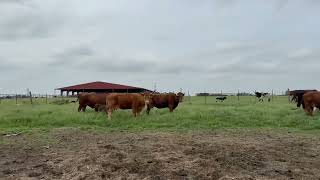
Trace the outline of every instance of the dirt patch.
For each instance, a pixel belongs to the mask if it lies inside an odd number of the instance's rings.
[[[320,179],[320,137],[309,137],[293,134],[247,133],[186,133],[182,134],[174,133],[113,133],[105,134],[70,130],[56,130],[49,133],[48,139],[44,141],[40,135],[24,135],[9,137],[1,137],[4,143],[0,144],[0,177],[7,179],[134,179],[265,179]]]

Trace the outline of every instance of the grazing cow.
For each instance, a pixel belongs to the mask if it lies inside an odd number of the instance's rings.
[[[106,113],[106,104],[96,104],[94,108],[96,112],[101,112],[105,111]]]
[[[78,95],[79,105],[78,111],[80,112],[81,111],[85,112],[86,108],[86,106],[88,106],[92,108],[95,108],[95,105],[98,104],[106,104],[106,98],[107,94],[105,93],[82,93]]]
[[[177,95],[174,93],[167,93],[163,94],[151,94],[148,99],[149,99],[149,103],[147,105],[147,114],[149,114],[151,109],[154,107],[159,108],[157,109],[165,108],[169,108],[170,112],[174,112],[173,111],[178,105],[181,100],[182,96],[182,93],[178,95]]]
[[[259,102],[263,101],[261,102],[263,102],[265,97],[269,95],[269,93],[257,92],[255,92],[256,97],[259,99]],[[269,103],[270,101],[270,96],[268,99]]]
[[[299,108],[302,104],[303,110],[305,107],[303,101],[303,95],[308,92],[313,92],[318,90],[294,90],[289,92],[289,96],[292,96],[291,102],[295,101],[297,104],[297,108]]]
[[[111,119],[113,111],[119,109],[132,109],[132,114],[133,112],[134,117],[137,117],[143,109],[145,106],[145,101],[147,101],[143,95],[138,93],[127,93],[123,94],[119,93],[110,93],[110,94],[106,96],[106,110],[108,114],[108,118]]]
[[[216,102],[219,102],[217,101],[222,102],[228,98],[225,96],[219,96],[217,97],[216,98]]]
[[[305,107],[304,109],[307,114],[311,116],[313,116],[313,112],[315,108],[316,108],[320,109],[320,92],[318,91],[310,91],[306,93],[303,96],[303,103]]]

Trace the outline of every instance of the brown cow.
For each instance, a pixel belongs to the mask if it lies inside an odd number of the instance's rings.
[[[318,91],[310,91],[312,92],[308,92],[303,95],[303,102],[305,107],[305,111],[308,115],[313,116],[313,112],[314,108],[320,108],[320,92]]]
[[[145,98],[142,94],[136,93],[124,93],[126,94],[118,93],[111,93],[107,96],[106,97],[106,110],[108,114],[108,118],[111,119],[113,111],[119,109],[132,109],[132,114],[133,112],[134,117],[137,117],[143,109],[145,106]]]
[[[105,93],[82,93],[78,95],[79,105],[78,111],[80,112],[81,111],[85,112],[86,108],[86,106],[88,106],[92,108],[95,108],[95,105],[98,104],[106,104],[106,98],[107,94]]]
[[[147,105],[147,114],[149,114],[150,110],[154,107],[159,108],[157,109],[165,108],[169,108],[170,112],[174,112],[173,111],[178,105],[182,98],[182,94],[178,95],[177,95],[174,93],[168,93],[164,94],[151,94],[151,96],[147,99],[149,99],[149,103]]]

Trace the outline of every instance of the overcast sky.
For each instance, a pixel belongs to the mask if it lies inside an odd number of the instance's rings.
[[[0,0],[0,93],[25,93],[27,88],[36,93],[53,93],[55,88],[94,81],[104,81],[153,89],[155,82],[159,91],[177,91],[181,88],[192,93],[203,91],[210,92],[223,90],[225,92],[248,91],[283,91],[288,88],[295,89],[315,88],[320,89],[320,82],[318,78],[320,66],[320,0],[169,0],[67,0]]]

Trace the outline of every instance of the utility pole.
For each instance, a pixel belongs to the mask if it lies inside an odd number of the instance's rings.
[[[156,92],[157,88],[157,84],[155,82],[154,84],[154,92]]]

